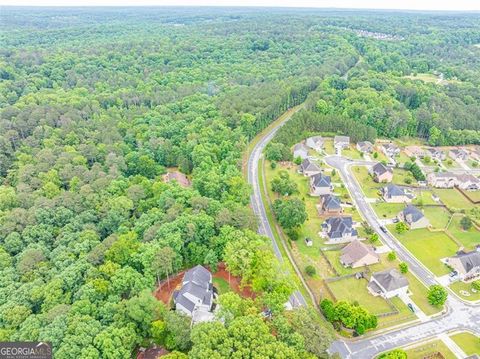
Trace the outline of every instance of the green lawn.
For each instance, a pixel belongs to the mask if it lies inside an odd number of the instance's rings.
[[[466,193],[469,198],[473,201],[480,201],[480,191],[467,191]]]
[[[440,261],[440,259],[454,255],[458,249],[457,244],[443,232],[431,232],[426,229],[409,230],[401,234],[396,233],[394,229],[394,225],[390,225],[390,229],[395,235],[398,240],[417,258],[436,275],[440,276],[449,273],[448,267]]]
[[[459,281],[458,281],[451,284],[450,287],[457,295],[463,299],[470,301],[475,301],[480,300],[480,292],[473,293],[472,291],[472,287],[471,283],[466,283]],[[470,293],[470,296],[465,296],[460,293],[460,291],[465,291]]]
[[[378,183],[374,182],[370,175],[369,176],[368,170],[366,166],[352,166],[352,172],[355,176],[361,187],[364,193],[367,198],[378,198],[379,196],[378,191],[379,193],[380,188],[385,185]]]
[[[468,230],[466,231],[461,227],[460,222],[463,216],[459,216],[455,215],[457,216],[453,216],[452,220],[447,230],[460,242],[469,250],[474,250],[475,246],[480,244],[480,232],[473,226]]]
[[[452,335],[451,338],[455,343],[461,347],[466,354],[470,356],[475,354],[480,355],[480,338],[471,333],[465,332],[464,333],[460,333]]]
[[[401,203],[393,203],[380,202],[376,203],[371,203],[372,207],[376,213],[379,218],[393,218],[397,216],[397,214],[405,208],[405,205]]]
[[[445,229],[451,216],[449,212],[445,208],[440,206],[430,207],[422,207],[425,216],[429,219],[431,226],[435,229]]]
[[[335,151],[333,143],[333,138],[325,138],[324,145],[324,151],[328,154],[335,154]]]
[[[407,355],[408,359],[423,359],[428,356],[439,352],[442,354],[445,359],[455,359],[456,357],[441,340],[437,340],[429,342],[423,343],[413,348],[406,350]]]
[[[328,283],[328,285],[338,301],[343,300],[352,302],[356,301],[371,313],[377,315],[383,313],[390,312],[391,309],[387,302],[381,297],[375,297],[369,293],[367,287],[368,283],[366,279],[357,279],[354,277]]]
[[[232,291],[228,282],[222,278],[213,278],[213,284],[217,289],[219,294],[223,294]]]
[[[396,157],[396,161],[401,165],[403,165],[405,163],[410,161],[410,157],[402,150],[399,155],[399,156]]]
[[[437,307],[430,305],[427,298],[428,292],[428,288],[415,277],[411,272],[407,272],[406,276],[409,282],[409,290],[411,293],[410,297],[415,304],[427,315],[432,315],[442,310],[442,307]]]
[[[432,196],[432,192],[428,190],[420,190],[422,189],[413,191],[415,197],[412,202],[412,204],[419,206],[426,205],[434,205],[438,204],[437,202],[433,200]]]
[[[378,324],[377,329],[387,328],[388,327],[415,320],[417,318],[415,314],[411,312],[411,311],[400,298],[396,297],[391,299],[391,302],[400,313],[394,315],[383,317],[378,318]]]
[[[342,156],[353,159],[362,159],[361,153],[352,145],[351,144],[350,148],[343,150],[342,151]]]
[[[474,205],[464,197],[455,189],[434,189],[433,192],[440,197],[441,201],[451,210],[458,211],[462,209],[470,209],[474,207]]]
[[[411,174],[410,172],[404,169],[400,168],[394,168],[393,173],[393,178],[392,183],[399,185],[406,185],[405,179],[408,178],[410,179],[410,184],[414,186],[417,182]]]

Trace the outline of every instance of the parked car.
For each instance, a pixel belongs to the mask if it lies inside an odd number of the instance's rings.
[[[397,218],[395,218],[391,221],[394,223],[398,223],[399,221],[399,219]]]
[[[387,233],[387,229],[383,226],[380,226],[380,229],[383,231],[381,232]]]
[[[453,271],[449,273],[450,278],[451,277],[455,277],[458,273],[457,271]]]
[[[410,303],[407,304],[407,305],[412,312],[415,312],[415,310],[412,304]]]

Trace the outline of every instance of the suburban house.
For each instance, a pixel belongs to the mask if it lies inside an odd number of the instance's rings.
[[[468,159],[469,155],[467,151],[463,149],[459,148],[460,149],[453,149],[449,151],[449,155],[452,159],[464,161]]]
[[[457,177],[454,173],[448,172],[433,172],[427,175],[427,181],[430,186],[437,188],[453,188],[457,183]]]
[[[314,162],[307,158],[302,161],[302,162],[299,167],[299,172],[306,176],[311,176],[317,174],[321,172],[321,168]]]
[[[367,141],[360,141],[362,142],[358,142],[356,146],[357,150],[363,153],[367,153],[366,154],[373,152],[373,145],[371,142]]]
[[[330,194],[333,188],[331,183],[331,179],[330,176],[327,176],[321,173],[319,173],[310,177],[310,194],[313,196],[318,196],[326,194]]]
[[[382,146],[382,150],[387,157],[391,157],[392,158],[396,156],[400,153],[400,148],[394,144],[392,143],[387,143]]]
[[[308,157],[308,149],[303,143],[299,143],[293,146],[293,158],[295,159],[301,157],[299,158],[304,159]]]
[[[413,198],[412,194],[407,192],[404,188],[403,188],[391,183],[386,186],[382,188],[382,195],[385,201],[389,203],[407,203],[411,202]]]
[[[284,305],[285,309],[288,310],[292,310],[298,308],[302,306],[302,304],[297,298],[294,294],[291,294],[288,300]]]
[[[206,317],[208,317],[212,310],[214,295],[211,273],[201,265],[197,265],[185,273],[182,283],[182,287],[174,292],[173,297],[176,310],[185,314],[191,317],[198,316],[197,313]]]
[[[467,190],[479,190],[480,188],[480,179],[471,174],[465,173],[456,176],[457,178],[457,186],[462,189]]]
[[[306,139],[306,146],[317,151],[318,152],[322,151],[322,150],[324,146],[324,139],[320,136],[314,136]]]
[[[321,210],[323,213],[336,214],[341,213],[343,210],[342,206],[341,208],[341,203],[340,198],[334,195],[330,194],[320,195],[320,206]]]
[[[443,151],[437,148],[427,148],[425,152],[425,156],[428,156],[433,159],[438,161],[442,161],[446,159],[446,153]]]
[[[407,156],[412,157],[417,157],[415,158],[423,157],[425,153],[425,151],[419,146],[408,146],[406,147],[405,148],[405,152]]]
[[[355,268],[374,264],[379,262],[380,258],[371,245],[367,245],[358,240],[354,240],[342,249],[341,252],[340,260],[343,266],[348,267]]]
[[[376,164],[371,168],[371,173],[375,181],[380,183],[385,182],[391,182],[393,178],[393,170],[389,167],[380,162]]]
[[[186,175],[178,171],[173,171],[169,172],[163,176],[163,181],[167,183],[175,181],[176,182],[181,186],[183,187],[187,187],[191,185],[190,181]]]
[[[337,243],[341,243],[348,242],[357,239],[358,232],[353,228],[353,222],[352,217],[348,216],[349,217],[331,217],[326,219],[322,226],[322,236],[328,238],[330,242]]]
[[[408,225],[410,229],[426,228],[430,225],[429,221],[420,210],[416,207],[412,205],[408,205],[398,214],[398,218],[403,221]]]
[[[478,279],[480,276],[480,249],[478,246],[476,251],[466,252],[461,251],[454,256],[447,259],[446,263],[456,271],[457,271],[458,275],[463,281],[467,282]]]
[[[373,273],[371,277],[367,289],[375,296],[381,296],[384,298],[390,298],[401,295],[406,295],[408,291],[408,287],[409,283],[406,277],[401,274],[398,270],[394,268],[395,269],[389,269],[379,272]]]
[[[341,150],[349,147],[350,143],[350,137],[348,136],[335,136],[334,139],[334,146],[337,152]]]

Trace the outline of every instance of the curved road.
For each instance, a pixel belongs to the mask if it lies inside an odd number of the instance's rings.
[[[447,301],[448,312],[442,316],[429,319],[421,323],[417,323],[405,328],[391,330],[374,337],[353,341],[344,341],[338,340],[333,343],[330,349],[331,353],[338,352],[342,358],[372,358],[378,353],[426,339],[454,330],[469,330],[480,335],[480,306],[466,303],[455,296],[450,295]],[[358,161],[352,161],[340,156],[326,156],[325,162],[338,170],[346,187],[350,192],[352,199],[362,216],[368,223],[382,238],[382,242],[396,252],[398,257],[409,265],[409,270],[426,285],[438,284],[433,274],[425,267],[404,247],[399,243],[391,233],[385,233],[380,229],[381,225],[377,216],[367,201],[358,182],[349,170],[352,165],[371,165],[376,162]]]
[[[252,208],[255,214],[259,219],[259,226],[258,233],[265,236],[269,237],[271,240],[275,255],[282,264],[283,260],[283,257],[281,252],[275,239],[270,225],[268,219],[261,195],[261,185],[258,172],[260,158],[266,146],[271,140],[283,124],[291,118],[291,117],[299,108],[288,115],[259,140],[250,154],[247,165],[248,175],[247,173],[248,183],[252,185],[253,191],[251,197],[251,202]],[[297,303],[306,306],[307,304],[305,298],[297,289],[293,294],[293,295]]]
[[[423,340],[454,330],[464,329],[480,334],[480,307],[466,303],[454,296],[450,295],[447,301],[448,312],[442,316],[428,319],[422,322],[416,322],[410,326],[398,329],[386,330],[381,334],[368,338],[352,341],[337,340],[332,345],[329,351],[339,353],[342,358],[371,358],[381,352]],[[358,210],[371,227],[381,236],[383,242],[398,254],[399,259],[408,263],[411,272],[415,275],[427,286],[437,283],[434,275],[397,241],[391,233],[381,231],[379,220],[372,208],[366,201],[362,191],[357,181],[348,169],[352,165],[370,165],[375,162],[359,161],[351,161],[339,156],[329,156],[325,158],[327,163],[338,170]],[[251,204],[254,212],[259,219],[259,233],[271,239],[274,252],[281,263],[283,258],[272,231],[261,196],[261,185],[258,170],[260,158],[265,147],[282,125],[291,118],[291,113],[260,139],[253,149],[248,160],[248,181],[252,186]],[[296,291],[293,296],[301,305],[306,305],[306,301],[300,292]]]

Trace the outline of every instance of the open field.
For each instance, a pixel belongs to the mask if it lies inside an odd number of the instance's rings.
[[[441,340],[436,340],[434,341],[422,343],[415,347],[407,350],[406,351],[408,359],[423,359],[433,354],[437,353],[441,353],[445,359],[455,359],[455,356]]]
[[[389,228],[399,241],[417,258],[436,275],[440,276],[449,273],[448,267],[439,260],[441,259],[455,254],[458,249],[456,243],[443,232],[431,232],[426,229],[409,230],[401,234],[396,233],[392,224]]]
[[[473,226],[468,230],[463,230],[460,223],[462,216],[454,215],[451,222],[448,228],[448,232],[453,236],[466,247],[467,250],[473,250],[476,245],[480,245],[480,232]]]
[[[480,300],[480,292],[477,291],[476,293],[472,292],[472,287],[471,283],[466,283],[458,281],[451,284],[450,287],[456,294],[460,297],[465,300],[471,301],[475,301]],[[460,291],[465,291],[469,293],[471,294],[467,296],[466,296],[460,293]]]
[[[464,197],[455,189],[433,189],[433,191],[448,208],[453,211],[457,211],[461,209],[470,209],[474,207],[474,205]]]
[[[466,354],[470,356],[475,354],[480,355],[480,338],[471,333],[465,332],[452,335],[451,338],[455,343],[461,347]]]

